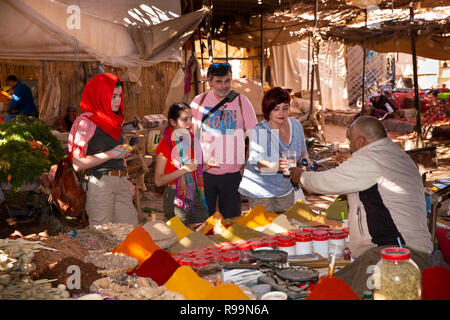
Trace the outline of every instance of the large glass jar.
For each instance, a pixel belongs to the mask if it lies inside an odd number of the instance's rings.
[[[373,300],[421,300],[421,274],[420,270],[414,261],[410,259],[410,250],[403,248],[393,247],[384,249],[381,252],[382,259],[378,262],[374,270],[374,289]]]

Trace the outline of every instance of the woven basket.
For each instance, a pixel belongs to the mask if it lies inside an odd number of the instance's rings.
[[[123,273],[127,273],[135,269],[138,264],[137,262],[134,266],[132,266],[120,269],[108,270],[97,270],[98,273],[106,277],[117,274]]]

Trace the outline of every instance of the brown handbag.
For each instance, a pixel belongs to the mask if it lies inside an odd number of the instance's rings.
[[[72,222],[81,224],[87,226],[88,222],[85,209],[86,197],[86,193],[82,186],[78,177],[73,167],[72,162],[69,157],[64,157],[59,163],[56,172],[50,196],[48,201],[56,207],[58,211],[63,217]]]

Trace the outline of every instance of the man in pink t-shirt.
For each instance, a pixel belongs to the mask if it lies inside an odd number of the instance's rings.
[[[204,175],[205,185],[205,196],[210,215],[216,211],[216,202],[218,201],[220,213],[227,219],[241,215],[241,201],[238,189],[241,179],[241,169],[245,162],[245,140],[246,132],[254,127],[257,123],[256,115],[252,105],[246,96],[238,95],[233,101],[225,103],[213,113],[202,123],[202,117],[222,100],[231,90],[231,66],[227,63],[214,63],[208,68],[207,79],[211,90],[195,97],[190,106],[192,110],[194,131],[196,138],[200,140],[204,155],[204,161],[208,162],[213,157],[220,163],[220,167],[213,167],[207,170]]]

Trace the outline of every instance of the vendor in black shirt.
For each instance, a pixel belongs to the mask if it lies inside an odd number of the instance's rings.
[[[376,93],[375,92],[370,94],[368,98],[369,98],[370,104],[372,105],[373,109],[371,112],[371,116],[373,116],[377,118],[391,118],[396,110],[393,104],[385,95]]]

